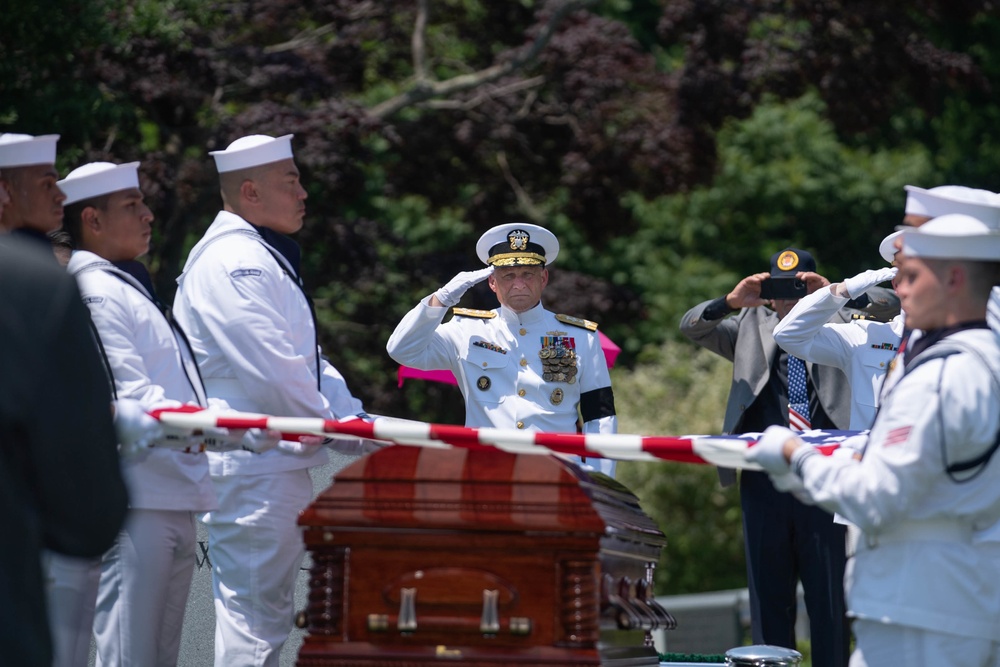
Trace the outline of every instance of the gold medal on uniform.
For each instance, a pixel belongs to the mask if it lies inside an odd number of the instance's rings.
[[[557,388],[552,391],[550,398],[553,405],[558,405],[562,402],[564,397],[564,393],[562,389]]]
[[[477,381],[477,388],[483,391],[485,391],[489,389],[491,385],[491,382],[489,378],[485,376],[481,376]]]
[[[575,351],[575,339],[569,336],[561,335],[547,335],[541,337],[541,347],[539,354],[543,368],[543,380],[547,382],[561,382],[574,383],[577,373],[577,357]],[[562,394],[560,389],[559,400],[555,401],[556,395],[552,395],[553,403],[558,404],[562,399]]]

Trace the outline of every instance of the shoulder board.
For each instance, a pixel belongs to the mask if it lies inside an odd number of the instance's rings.
[[[592,321],[563,314],[556,314],[555,316],[557,320],[563,323],[580,327],[592,331],[596,331],[598,328],[598,324]]]
[[[851,313],[852,320],[866,320],[873,319],[869,315],[861,313]]]
[[[456,308],[458,307],[452,309],[455,316],[482,318],[480,319],[490,319],[496,317],[496,312],[489,310],[482,310],[463,308]]]

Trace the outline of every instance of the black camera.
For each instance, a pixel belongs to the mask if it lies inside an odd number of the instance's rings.
[[[793,277],[781,278],[783,277],[773,277],[762,280],[760,298],[767,300],[777,299],[780,300],[797,300],[807,295],[807,286],[803,281]]]

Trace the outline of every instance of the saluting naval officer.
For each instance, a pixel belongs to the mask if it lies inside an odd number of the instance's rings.
[[[991,287],[1000,281],[1000,231],[969,215],[951,214],[937,217],[918,228],[903,230],[897,289],[909,324],[925,333],[909,347],[902,377],[883,397],[862,458],[823,456],[784,427],[770,427],[746,455],[774,476],[796,475],[813,502],[850,520],[863,533],[846,575],[848,605],[857,642],[850,667],[914,666],[993,667],[1000,663],[1000,560],[991,534],[1000,520],[1000,393],[1000,339],[985,323]]]
[[[548,229],[525,223],[506,223],[486,231],[476,244],[477,255],[488,268],[462,273],[423,300],[403,318],[387,342],[387,351],[396,362],[424,370],[451,369],[466,400],[466,426],[567,433],[576,432],[578,413],[582,416],[584,433],[616,433],[617,421],[610,378],[595,323],[549,311],[542,304],[542,295],[549,278],[548,267],[559,254],[559,241]],[[501,305],[493,310],[454,309],[454,318],[442,324],[450,307],[456,306],[464,293],[485,278]],[[613,476],[615,461],[588,457],[584,464]]]
[[[233,141],[225,150],[212,152],[219,174],[223,208],[189,255],[179,281],[173,312],[192,343],[209,397],[221,398],[237,410],[281,416],[333,419],[365,416],[361,402],[351,394],[341,374],[321,355],[312,304],[299,275],[300,247],[290,236],[303,227],[306,196],[292,152],[291,136],[250,135]],[[209,464],[220,507],[202,517],[209,535],[216,617],[215,666],[276,665],[294,621],[294,586],[305,552],[297,518],[312,498],[312,483],[308,469],[329,462],[324,447],[279,448],[258,455],[243,451],[209,454]],[[333,446],[345,453],[362,454],[361,444],[335,440]]]

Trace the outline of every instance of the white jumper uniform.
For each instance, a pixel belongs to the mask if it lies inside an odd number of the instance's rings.
[[[949,475],[944,470],[950,465],[974,460],[996,444],[1000,426],[1000,344],[989,329],[962,330],[929,347],[911,361],[904,376],[885,397],[862,460],[818,456],[801,447],[803,457],[793,456],[808,492],[819,505],[843,515],[863,531],[856,555],[849,563],[846,578],[849,612],[856,620],[860,648],[872,665],[878,663],[874,656],[893,651],[898,657],[928,651],[927,655],[948,655],[945,664],[972,667],[1000,659],[1000,565],[993,551],[983,547],[975,536],[1000,521],[1000,454],[994,455],[987,464]],[[908,647],[898,645],[899,641],[920,642]]]
[[[212,509],[217,505],[205,454],[162,448],[153,448],[122,460],[123,473],[129,492],[130,510],[117,542],[102,559],[95,627],[97,642],[97,664],[176,665],[185,608],[193,575],[196,544],[194,513]],[[90,251],[74,251],[67,269],[76,277],[106,358],[116,397],[136,399],[147,409],[182,404],[207,404],[194,359],[182,336],[170,323],[143,285],[130,275]]]
[[[851,430],[862,430],[870,428],[875,417],[880,389],[887,371],[898,349],[903,329],[902,317],[898,316],[888,323],[869,320],[856,320],[849,322],[828,322],[849,301],[848,297],[836,296],[828,286],[802,298],[774,329],[774,340],[787,352],[810,362],[834,367],[843,371],[848,377],[851,389]]]
[[[311,306],[291,266],[249,223],[233,213],[222,211],[192,250],[179,279],[173,313],[190,337],[209,396],[222,398],[235,410],[291,417],[345,418],[364,412],[361,403],[351,395],[341,374],[320,355]],[[216,665],[277,665],[282,647],[292,627],[294,612],[294,582],[305,553],[297,515],[312,499],[312,485],[307,468],[328,462],[328,452],[322,447],[299,454],[276,448],[259,455],[244,451],[209,453],[212,478],[219,498],[219,509],[203,517],[209,533],[216,615]]]
[[[424,370],[447,369],[453,371],[466,402],[466,426],[562,433],[576,433],[579,406],[585,433],[616,433],[617,424],[609,373],[597,333],[582,326],[584,321],[573,318],[559,319],[540,304],[521,314],[502,306],[491,311],[467,311],[458,309],[454,318],[442,324],[448,307],[431,307],[427,296],[404,317],[387,342],[387,352],[396,362]],[[588,464],[601,466],[602,473],[613,474],[614,461],[606,459],[587,459]],[[560,350],[574,349],[574,355],[563,354],[571,359],[561,366],[556,364]],[[574,370],[548,372],[558,368]]]

